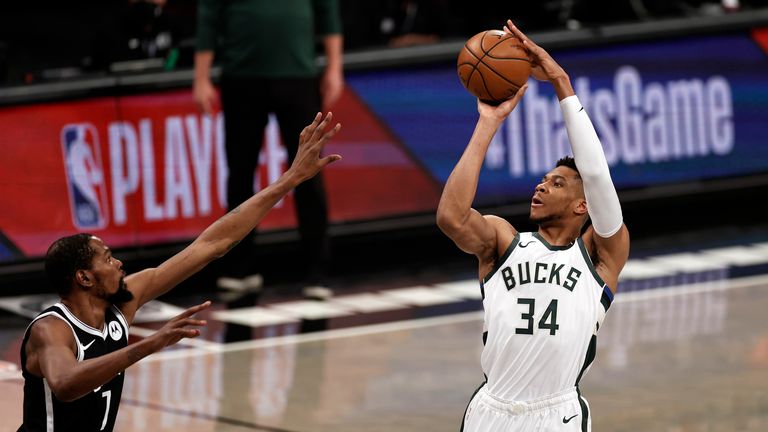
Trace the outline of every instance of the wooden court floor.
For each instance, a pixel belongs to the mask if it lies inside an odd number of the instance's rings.
[[[392,431],[434,432],[458,430],[467,400],[483,379],[479,364],[482,325],[480,312],[474,311],[421,319],[233,343],[216,349],[204,346],[161,352],[128,369],[117,430],[124,432],[173,431],[377,432]],[[637,432],[747,432],[768,431],[768,274],[686,286],[682,288],[646,290],[618,295],[599,334],[597,357],[581,388],[591,406],[594,431]],[[22,383],[17,380],[0,380],[0,431],[15,431],[20,423]]]

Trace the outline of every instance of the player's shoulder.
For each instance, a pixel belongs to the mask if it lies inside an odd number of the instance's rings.
[[[67,343],[72,342],[72,330],[70,325],[63,316],[53,313],[35,319],[28,328],[30,340],[43,342],[60,341]]]
[[[508,235],[510,235],[513,239],[516,234],[517,236],[517,231],[511,223],[505,219],[499,216],[493,215],[484,215],[483,217],[491,224],[492,224],[498,233]]]
[[[518,232],[510,222],[503,218],[495,215],[485,215],[484,218],[493,226],[496,233],[496,257],[501,256],[508,248],[512,243],[518,234]]]

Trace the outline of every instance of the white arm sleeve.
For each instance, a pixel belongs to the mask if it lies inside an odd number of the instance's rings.
[[[604,238],[612,236],[621,228],[623,221],[621,206],[609,172],[609,167],[600,142],[592,123],[576,95],[572,95],[560,101],[561,108],[576,164],[583,182],[584,189],[588,210],[595,233]]]

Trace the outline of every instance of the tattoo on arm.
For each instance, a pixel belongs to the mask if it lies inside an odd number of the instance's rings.
[[[127,354],[129,361],[133,364],[137,362],[143,358],[143,357],[137,348],[135,346],[130,349],[129,350]]]

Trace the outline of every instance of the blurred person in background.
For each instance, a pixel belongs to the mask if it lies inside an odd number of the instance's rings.
[[[269,114],[273,113],[277,120],[290,164],[296,156],[299,132],[317,112],[332,106],[342,94],[344,83],[342,60],[343,42],[340,15],[337,0],[293,0],[277,2],[266,0],[198,0],[197,39],[193,93],[196,104],[203,113],[212,114],[219,99],[211,79],[211,70],[215,57],[222,69],[220,84],[222,109],[224,116],[228,170],[227,200],[230,210],[253,194],[255,174]],[[322,177],[318,176],[296,188],[294,195],[303,257],[295,262],[305,266],[307,286],[303,289],[305,296],[322,300],[333,294],[326,286],[330,252],[327,203]],[[220,288],[235,290],[261,290],[261,276],[253,261],[255,232],[232,251],[217,284]],[[321,72],[316,65],[316,43],[319,37],[327,61]]]

